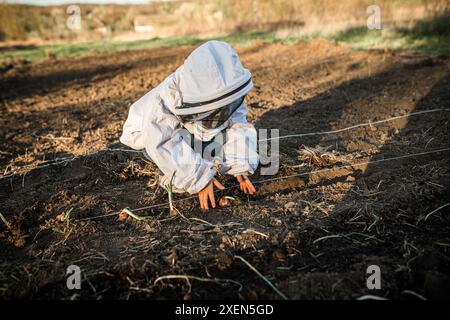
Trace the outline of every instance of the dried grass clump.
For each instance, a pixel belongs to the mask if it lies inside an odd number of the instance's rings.
[[[351,155],[340,155],[336,150],[328,151],[331,147],[324,147],[318,146],[314,148],[302,145],[298,151],[298,160],[302,161],[304,164],[313,165],[321,167],[337,164],[350,164],[355,158]]]

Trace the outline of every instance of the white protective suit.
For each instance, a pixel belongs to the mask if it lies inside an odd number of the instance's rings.
[[[221,173],[236,175],[240,174],[251,175],[258,165],[259,158],[256,150],[257,142],[256,129],[246,121],[247,107],[243,102],[226,122],[217,128],[208,130],[198,123],[181,123],[181,115],[193,114],[217,109],[246,95],[253,85],[250,72],[241,65],[238,55],[227,43],[218,41],[208,41],[193,51],[179,68],[158,86],[147,93],[131,106],[120,140],[123,144],[137,150],[144,149],[164,174],[160,182],[166,185],[174,172],[173,188],[175,192],[198,193],[214,178],[215,172],[212,162],[205,159],[193,149],[191,145],[179,137],[180,130],[187,130],[198,140],[209,141],[218,133],[224,131],[226,136],[221,163]]]

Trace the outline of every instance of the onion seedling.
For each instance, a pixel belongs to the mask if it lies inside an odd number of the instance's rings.
[[[175,176],[176,171],[174,171],[170,180],[169,184],[166,186],[164,186],[164,187],[168,194],[169,203],[170,213],[169,211],[170,216],[175,216],[179,213],[178,209],[175,208],[173,204],[173,195],[172,197],[173,189],[173,180]]]
[[[9,230],[10,228],[11,230],[11,225],[8,221],[3,215],[4,214],[0,213],[0,218]]]

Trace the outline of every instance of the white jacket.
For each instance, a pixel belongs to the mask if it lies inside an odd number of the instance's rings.
[[[184,140],[180,140],[180,135],[183,130],[187,130],[198,139],[207,141],[216,135],[218,131],[225,131],[226,141],[223,147],[223,155],[221,172],[233,175],[243,174],[248,175],[252,174],[258,165],[259,159],[257,152],[257,137],[255,127],[246,121],[247,108],[244,102],[224,125],[208,132],[203,131],[201,137],[193,124],[183,124],[176,115],[187,111],[180,109],[183,101],[195,102],[214,99],[224,94],[228,96],[226,101],[213,102],[206,105],[207,110],[220,107],[220,103],[227,103],[232,99],[247,93],[251,88],[252,84],[230,97],[230,95],[239,85],[248,80],[249,72],[243,68],[234,50],[226,43],[211,40],[195,50],[177,70],[163,81],[160,85],[150,91],[131,106],[120,139],[122,143],[136,150],[144,149],[164,174],[161,182],[166,185],[175,171],[173,186],[175,192],[188,192],[192,194],[200,192],[213,178],[215,174],[212,162],[204,159],[192,149],[191,145]]]

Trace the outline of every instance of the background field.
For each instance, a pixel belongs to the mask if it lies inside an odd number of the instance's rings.
[[[67,6],[41,7],[0,4],[0,45],[0,60],[9,61],[16,59],[32,60],[68,56],[77,56],[99,52],[118,51],[187,44],[193,45],[210,38],[220,38],[235,44],[247,44],[252,40],[259,39],[270,43],[277,42],[290,43],[301,40],[322,39],[347,43],[356,49],[391,49],[402,48],[440,53],[449,52],[450,43],[449,0],[432,0],[378,1],[382,15],[382,30],[368,30],[366,24],[368,16],[366,9],[372,2],[363,0],[351,0],[338,2],[329,0],[312,1],[288,0],[275,1],[271,0],[199,0],[197,1],[177,1],[135,6],[101,5],[103,6],[81,5],[81,30],[70,30],[66,27],[67,13]],[[150,25],[154,30],[146,33],[134,32],[135,25]]]

